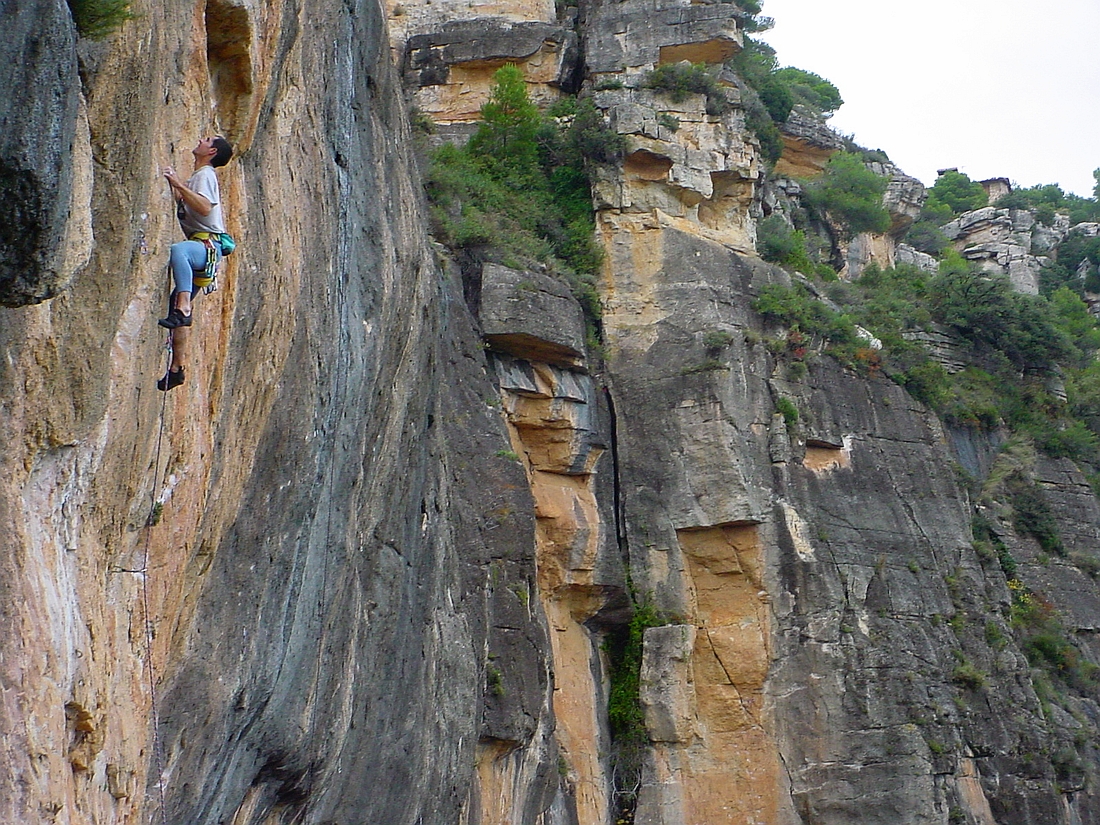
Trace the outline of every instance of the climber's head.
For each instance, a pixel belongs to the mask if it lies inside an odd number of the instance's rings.
[[[218,136],[213,136],[201,139],[193,151],[197,163],[201,165],[208,164],[216,168],[223,166],[228,162],[232,155],[232,147],[225,138]]]
[[[233,150],[231,145],[224,137],[219,136],[212,138],[212,145],[216,152],[211,161],[211,165],[216,168],[223,166],[228,163],[232,155]]]

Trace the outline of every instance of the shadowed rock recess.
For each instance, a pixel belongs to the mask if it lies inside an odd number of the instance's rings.
[[[646,0],[582,3],[580,9],[527,0],[474,4],[428,0],[169,0],[132,6],[138,16],[103,41],[79,40],[61,4],[20,1],[0,13],[11,34],[0,79],[0,187],[15,208],[0,241],[0,823],[310,825],[1073,825],[1100,822],[1095,664],[1100,661],[1100,503],[1072,461],[1001,451],[1003,436],[949,427],[876,369],[857,373],[829,357],[793,356],[786,333],[751,310],[762,288],[794,277],[755,256],[757,219],[784,205],[841,144],[819,124],[791,121],[787,161],[767,182],[758,139],[746,126],[745,87],[718,66],[742,49],[745,13],[735,5]],[[540,104],[580,90],[625,142],[623,161],[594,170],[595,229],[603,249],[598,323],[551,270],[450,254],[431,242],[407,108],[435,121],[437,142],[470,135],[499,66],[516,63]],[[166,255],[179,233],[161,166],[188,168],[193,142],[214,131],[229,135],[239,154],[219,173],[230,230],[239,240],[216,293],[197,299],[187,383],[161,395]],[[962,216],[945,234],[971,258],[1034,293],[1040,232],[1024,212],[992,208]],[[1053,556],[998,507],[977,507],[969,479],[1006,475],[1006,461],[1042,500],[1065,545]],[[895,238],[920,210],[922,186],[881,162],[893,224],[887,234],[851,239],[845,272],[902,259]],[[1008,619],[1026,607],[1073,642],[1073,673],[1043,669]],[[720,105],[697,93],[676,102],[643,82],[651,69],[684,60],[714,65]],[[634,735],[608,721],[625,683]]]

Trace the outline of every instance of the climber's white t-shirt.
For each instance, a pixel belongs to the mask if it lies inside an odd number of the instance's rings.
[[[213,207],[210,213],[204,217],[195,212],[181,200],[177,213],[182,230],[188,238],[196,232],[225,233],[225,229],[220,201],[220,191],[217,176],[213,167],[206,165],[197,170],[187,182],[188,188],[208,199]]]

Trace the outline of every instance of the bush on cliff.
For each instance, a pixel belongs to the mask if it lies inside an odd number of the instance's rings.
[[[687,99],[690,94],[702,94],[707,98],[706,110],[708,114],[719,115],[729,111],[730,105],[723,88],[709,71],[705,64],[690,64],[686,62],[671,64],[662,64],[647,74],[644,81],[644,87],[666,94],[673,103],[680,103]]]
[[[836,272],[827,265],[814,260],[808,248],[806,236],[802,230],[792,229],[780,215],[774,214],[759,222],[757,229],[757,249],[762,259],[806,275],[815,275],[827,280],[836,280]]]
[[[130,0],[67,0],[77,30],[81,36],[96,39],[103,39],[121,28],[124,23],[135,18],[130,8]]]
[[[528,98],[522,73],[511,64],[497,71],[489,100],[482,109],[482,123],[464,148],[446,144],[433,153],[426,180],[435,237],[450,247],[494,249],[507,262],[520,267],[533,260],[546,264],[569,280],[590,317],[599,318],[599,306],[593,282],[603,256],[595,238],[589,174],[594,164],[617,162],[623,151],[623,138],[609,130],[590,101],[566,98],[545,117]]]
[[[926,206],[931,208],[946,207],[955,215],[982,208],[988,205],[988,196],[982,184],[972,181],[966,174],[953,170],[949,170],[941,174],[928,192]]]
[[[1022,434],[1050,456],[1069,458],[1090,467],[1100,462],[1100,368],[1095,357],[1100,348],[1100,329],[1079,297],[1069,289],[1059,290],[1051,299],[1015,293],[1005,279],[977,271],[955,254],[946,256],[939,273],[931,275],[911,265],[884,270],[872,264],[857,283],[830,286],[830,297],[845,308],[843,315],[815,298],[806,288],[771,285],[761,290],[753,308],[770,320],[824,343],[828,352],[850,367],[863,368],[869,364],[857,354],[865,344],[854,335],[855,323],[873,333],[884,345],[875,365],[953,425],[989,430],[1003,427]],[[951,375],[915,337],[919,333],[946,329],[970,349],[971,365]],[[1047,376],[1059,372],[1066,377],[1068,403],[1052,392]]]
[[[644,636],[647,629],[668,624],[649,601],[636,602],[630,623],[616,629],[608,635],[604,648],[608,663],[609,676],[608,721],[612,742],[611,762],[613,767],[615,803],[619,813],[633,812],[641,780],[649,741],[640,694],[640,675],[644,650]]]
[[[775,71],[773,78],[788,89],[795,103],[802,104],[812,111],[826,117],[835,112],[844,102],[836,86],[818,74],[793,67],[785,67]]]
[[[883,233],[891,227],[890,215],[882,205],[882,198],[888,185],[888,180],[868,169],[857,155],[846,152],[837,152],[830,157],[821,176],[806,183],[804,189],[804,202],[812,209],[831,218],[842,225],[850,233],[872,232]]]

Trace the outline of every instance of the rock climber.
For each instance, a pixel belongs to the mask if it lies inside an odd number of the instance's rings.
[[[194,172],[185,184],[171,166],[165,167],[163,173],[177,202],[177,215],[181,227],[188,240],[172,244],[169,260],[174,286],[169,302],[170,307],[167,317],[159,320],[158,324],[171,330],[172,357],[168,372],[156,383],[159,390],[166,391],[182,384],[185,378],[184,366],[192,317],[192,301],[197,279],[202,279],[209,266],[215,266],[222,254],[221,239],[226,231],[223,216],[218,180],[214,169],[225,165],[232,155],[232,147],[224,137],[214,136],[201,139],[193,150]]]

